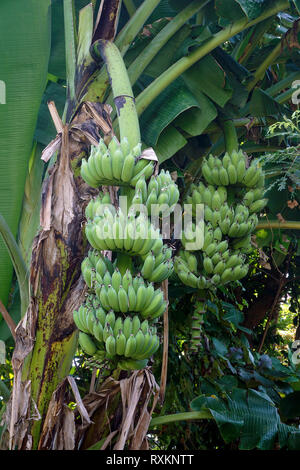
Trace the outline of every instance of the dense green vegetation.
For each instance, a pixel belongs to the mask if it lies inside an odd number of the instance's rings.
[[[78,332],[72,314],[82,303],[86,294],[80,266],[89,249],[84,233],[85,207],[98,190],[83,184],[80,174],[81,160],[89,156],[91,146],[101,137],[108,143],[113,133],[119,138],[131,129],[135,146],[141,136],[142,149],[154,148],[161,170],[170,172],[179,189],[181,204],[202,176],[201,167],[210,154],[221,158],[226,151],[241,148],[250,161],[256,158],[265,176],[266,207],[261,210],[248,254],[249,269],[246,276],[205,292],[200,348],[191,350],[191,332],[199,290],[184,284],[175,271],[168,278],[168,319],[160,317],[156,326],[161,345],[147,365],[163,393],[153,412],[147,435],[149,449],[185,450],[248,449],[300,449],[299,418],[300,370],[294,341],[300,339],[300,247],[299,242],[300,134],[299,113],[295,95],[300,77],[299,44],[300,2],[286,0],[253,2],[249,0],[135,0],[131,1],[29,0],[25,15],[18,0],[0,5],[1,64],[0,79],[7,84],[6,104],[0,104],[0,261],[0,345],[5,347],[6,360],[0,355],[0,386],[1,448],[20,449],[26,446],[36,449],[101,448],[110,432],[119,429],[122,400],[113,387],[135,374],[117,371],[88,357],[78,343]],[[130,83],[108,79],[107,70],[111,65],[101,46],[105,41],[114,42],[123,58]],[[128,104],[128,120],[119,118],[114,99],[132,89],[136,113],[133,118]],[[107,393],[110,428],[103,417],[103,402],[94,401],[89,393],[100,389],[107,378],[112,387]],[[183,245],[172,237],[164,242],[172,248],[173,260]],[[59,422],[49,420],[54,405],[61,411]],[[119,435],[114,433],[107,444],[113,448]],[[61,433],[64,423],[68,423],[67,440]],[[137,406],[134,427],[143,408]],[[167,334],[168,338],[167,363],[164,348]],[[129,448],[132,443],[129,438],[121,448]],[[150,392],[147,399],[151,408],[152,396]],[[139,126],[132,125],[138,116]]]

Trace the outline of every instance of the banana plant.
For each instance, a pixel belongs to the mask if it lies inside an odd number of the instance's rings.
[[[258,46],[271,28],[275,17],[288,7],[287,2],[277,2],[271,9],[264,5],[254,13],[245,7],[241,10],[236,8],[235,17],[239,19],[240,37],[244,38],[239,47],[235,46],[235,30],[228,29],[228,36],[232,46],[232,53],[226,55],[214,41],[223,45],[225,32],[219,26],[217,39],[209,30],[209,22],[205,27],[205,17],[211,18],[212,2],[198,1],[183,3],[178,12],[170,7],[170,15],[175,17],[171,20],[164,20],[153,24],[149,35],[143,35],[140,30],[151,14],[154,19],[160,16],[160,2],[145,2],[133,12],[129,22],[124,25],[124,10],[120,11],[123,29],[116,36],[116,43],[122,51],[137,101],[145,145],[154,147],[161,163],[177,154],[176,161],[180,166],[180,150],[184,149],[185,156],[191,154],[200,137],[206,152],[210,150],[221,152],[224,147],[219,121],[228,110],[241,135],[245,135],[247,126],[260,126],[267,114],[272,121],[273,113],[289,111],[280,107],[290,96],[281,96],[284,89],[297,79],[299,72],[289,73],[285,66],[281,67],[280,74],[283,78],[274,86],[268,76],[270,91],[263,84],[268,93],[257,91],[257,79],[251,79],[252,71],[259,68],[261,77],[276,61],[281,45],[292,43],[292,36],[289,30],[295,34],[294,24],[297,18],[295,13],[284,27],[282,40],[276,38],[275,52],[262,65],[257,58]],[[77,61],[80,65],[80,73],[73,72],[76,65],[73,52],[71,59],[64,53],[60,27],[63,15],[63,5],[58,2],[52,3],[52,12],[56,19],[50,59],[49,72],[58,74],[56,82],[50,81],[45,94],[50,100],[50,92],[59,104],[65,99],[61,79],[65,77],[65,66],[63,61],[67,56],[70,79],[77,82],[72,85],[72,94],[77,94],[77,105],[82,100],[112,102],[106,70],[93,60],[89,52],[89,48],[93,40],[98,37],[105,21],[104,16],[93,32],[93,8],[82,1],[76,4],[77,9],[84,7],[79,16],[78,29],[83,31]],[[41,124],[36,129],[37,140],[45,146],[49,141],[54,129],[46,114],[47,110],[45,104],[40,111]],[[213,20],[226,24],[228,14],[219,5]],[[2,299],[6,305],[12,277],[5,275]],[[246,144],[245,150],[261,151],[263,147]],[[6,261],[3,265],[3,272],[8,273],[6,263],[11,266],[7,253],[3,251]],[[245,108],[244,103],[254,86],[254,95]],[[270,49],[268,42],[263,49],[263,58]],[[128,47],[135,37],[139,39],[136,45]],[[37,178],[36,188],[40,188],[41,180]],[[73,25],[71,21],[66,26],[66,32]],[[296,54],[297,51],[287,49],[288,54]],[[203,145],[199,149],[199,156],[203,155]],[[247,46],[247,38],[251,40],[251,47]],[[47,134],[42,127],[47,122]],[[214,88],[208,87],[208,83],[215,83]],[[222,69],[226,74],[224,85]],[[215,80],[207,79],[210,73]],[[233,92],[236,83],[238,92]],[[218,142],[213,142],[219,134]],[[194,172],[192,162],[190,172]],[[157,112],[163,108],[165,113]],[[163,60],[167,55],[168,61]]]
[[[101,3],[100,9],[96,9],[96,2],[84,4],[75,23],[76,12],[73,0],[64,0],[63,5],[65,56],[65,75],[67,92],[62,115],[56,114],[55,107],[51,108],[57,134],[42,154],[43,161],[49,162],[42,190],[40,229],[33,242],[30,269],[30,302],[26,315],[17,328],[16,346],[13,358],[14,381],[10,427],[10,448],[21,448],[26,445],[38,448],[43,426],[54,391],[65,379],[69,372],[77,345],[77,334],[71,313],[81,304],[84,294],[84,286],[79,267],[88,246],[81,230],[84,211],[83,201],[87,201],[96,193],[82,182],[79,170],[82,158],[88,154],[90,146],[98,142],[100,132],[105,138],[115,134],[119,137],[117,113],[119,103],[113,96],[103,57],[99,57],[99,41],[114,41],[123,56],[131,79],[145,147],[153,146],[161,163],[172,157],[193,138],[208,134],[221,153],[224,146],[218,139],[220,132],[219,119],[228,113],[238,127],[243,117],[243,126],[252,120],[251,110],[256,109],[256,119],[262,118],[262,102],[277,112],[280,104],[256,86],[268,69],[278,57],[279,45],[267,56],[256,74],[240,65],[220,47],[245,33],[244,49],[235,50],[234,54],[248,63],[255,48],[249,52],[245,34],[252,33],[261,25],[260,33],[263,38],[269,20],[291,7],[288,1],[262,2],[255,9],[251,9],[251,2],[232,2],[233,9],[224,9],[224,2],[202,1],[183,2],[178,9],[178,2],[170,2],[171,19],[154,22],[162,17],[160,0],[145,0],[137,6],[129,1],[125,3],[129,16],[126,21],[119,1]],[[31,10],[42,16],[42,39],[34,42],[36,48],[48,51],[36,61],[44,72],[29,77],[30,88],[23,96],[31,96],[30,105],[35,111],[26,122],[26,126],[30,124],[31,135],[20,134],[18,143],[27,151],[27,162],[32,152],[34,127],[45,82],[49,52],[48,10],[50,2],[37,3],[32,0]],[[26,164],[18,184],[22,180],[18,206],[11,230],[15,236],[20,214],[26,174],[29,168]],[[31,421],[30,408],[32,398],[39,412],[39,419]],[[7,301],[11,275],[3,286],[3,300]],[[16,181],[15,172],[22,168],[14,162],[11,166],[12,181]],[[65,82],[51,77],[51,82],[64,90]],[[209,75],[211,70],[216,80],[204,82],[205,74]],[[17,425],[20,421],[25,425],[21,433],[17,432]],[[26,29],[19,28],[17,32],[29,40],[30,35],[22,34]],[[57,45],[56,51],[52,51],[50,64],[61,45]],[[29,117],[16,106],[15,113]],[[191,130],[191,122],[198,125],[197,130]],[[53,2],[52,6],[61,8],[61,3]],[[9,274],[8,259],[5,251],[6,267]],[[7,12],[13,14],[13,6],[9,6]],[[221,67],[226,70],[226,82]],[[238,104],[239,112],[232,114]],[[31,25],[27,30],[35,32]],[[250,108],[247,100],[251,95]],[[177,130],[182,125],[183,133]],[[14,153],[13,145],[9,153]]]

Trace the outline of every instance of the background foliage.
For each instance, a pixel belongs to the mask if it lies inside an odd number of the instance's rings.
[[[269,201],[253,241],[250,270],[247,277],[225,289],[219,289],[216,296],[207,300],[209,312],[205,319],[202,350],[195,357],[188,354],[193,290],[182,285],[174,275],[170,281],[169,290],[170,316],[168,380],[165,401],[157,416],[208,408],[213,420],[182,421],[153,428],[149,435],[152,449],[239,449],[300,448],[298,427],[299,417],[300,369],[292,360],[291,343],[300,337],[300,288],[299,203],[300,171],[299,148],[300,129],[298,107],[292,102],[293,82],[300,78],[299,39],[299,2],[234,0],[188,1],[160,0],[128,47],[124,47],[124,59],[131,78],[137,105],[144,147],[154,147],[162,168],[176,173],[182,196],[187,191],[197,172],[202,157],[210,153],[221,155],[224,151],[223,125],[226,120],[234,121],[241,146],[250,157],[258,157],[266,173],[266,195]],[[57,134],[46,103],[53,99],[61,116],[66,112],[66,83],[67,75],[63,2],[57,0],[38,2],[31,0],[23,16],[19,2],[1,4],[2,17],[0,56],[6,61],[0,77],[9,84],[7,100],[10,104],[0,106],[1,131],[0,170],[0,212],[8,222],[28,268],[33,238],[39,227],[39,209],[42,181],[48,169],[40,160],[42,150]],[[5,246],[0,240],[0,299],[16,323],[21,317],[19,287]],[[0,366],[1,394],[4,404],[12,385],[10,356],[15,342],[3,318],[0,322],[0,339],[6,342],[6,363]],[[78,350],[71,373],[76,379],[83,396],[88,391],[92,372]],[[122,3],[118,26],[119,33],[143,1],[135,0]],[[196,11],[169,35],[170,23],[188,7]],[[88,2],[84,0],[76,0],[73,6],[77,26],[80,11]],[[160,377],[162,352],[156,354],[153,369],[156,377]],[[101,100],[113,104],[108,86]],[[96,96],[93,83],[86,94],[86,100]],[[250,21],[250,27],[236,27],[245,21]],[[14,25],[4,20],[8,17],[15,18]],[[101,2],[94,0],[95,13]],[[215,36],[221,39],[210,46]],[[175,252],[178,244],[172,239]],[[268,13],[278,4],[278,10]]]

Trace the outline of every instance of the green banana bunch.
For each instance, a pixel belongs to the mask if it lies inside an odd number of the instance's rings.
[[[110,210],[114,213],[115,213],[114,206],[112,206],[112,204],[109,193],[105,193],[100,192],[97,196],[96,198],[90,200],[85,210],[85,215],[87,220],[92,220],[96,217],[102,215],[104,207],[109,207]]]
[[[135,191],[131,201],[131,205],[142,204],[146,207],[149,215],[155,216],[161,214],[161,217],[167,217],[173,210],[179,199],[179,191],[169,172],[162,169],[157,176],[152,175],[148,183],[143,175],[137,182],[135,186]]]
[[[92,288],[94,282],[97,278],[97,272],[105,272],[108,270],[111,274],[115,268],[111,262],[108,258],[104,257],[95,251],[89,250],[87,257],[83,261],[81,265],[81,269],[83,277],[87,285]]]
[[[132,101],[132,90],[121,55],[114,44],[106,41],[105,61],[111,81],[113,95],[118,95],[120,88],[116,85],[120,79],[124,102],[118,112],[120,143],[114,136],[107,146],[102,138],[96,146],[92,146],[88,158],[82,160],[81,175],[84,181],[93,188],[101,186],[116,186],[112,205],[108,193],[101,193],[87,204],[85,211],[86,220],[85,227],[86,238],[92,248],[81,264],[82,275],[88,287],[88,295],[84,303],[74,313],[74,321],[79,330],[79,343],[85,353],[106,362],[105,367],[116,367],[127,370],[139,369],[147,366],[148,360],[159,348],[159,338],[155,324],[159,316],[163,315],[167,306],[163,290],[154,287],[154,283],[161,283],[173,273],[172,250],[164,245],[162,235],[159,228],[160,216],[164,217],[173,211],[179,198],[179,191],[169,172],[163,170],[157,175],[157,161],[153,152],[142,152],[137,114]],[[155,221],[151,222],[152,208],[157,209]],[[110,251],[110,262],[102,253]]]
[[[198,251],[203,246],[204,238],[204,223],[205,222],[201,221],[197,223],[197,224],[193,222],[187,226],[185,230],[182,233],[182,235],[181,242],[185,249],[191,251]]]
[[[84,281],[85,281],[87,285],[91,288],[95,279],[96,275],[96,271],[94,265],[93,265],[88,257],[85,257],[81,265],[81,269]]]
[[[205,220],[211,222],[213,217],[213,213],[218,213],[223,205],[227,200],[227,191],[225,186],[220,186],[216,187],[210,184],[206,187],[201,181],[198,186],[192,184],[190,188],[190,193],[186,199],[187,204],[192,204],[192,213],[194,217],[196,214],[196,209],[198,204],[204,204],[205,208],[210,210],[206,213],[205,211]]]
[[[114,311],[110,311],[106,314],[101,308],[100,310],[92,311],[82,305],[78,311],[74,313],[74,320],[80,331],[79,336],[79,343],[84,351],[89,355],[104,359],[120,361],[122,367],[126,366],[126,370],[132,362],[130,362],[126,365],[126,361],[134,360],[137,361],[147,361],[142,363],[145,367],[149,358],[157,351],[160,343],[155,327],[151,327],[147,319],[141,321],[137,315],[123,318],[115,315]],[[93,321],[90,319],[93,315]]]
[[[94,284],[95,293],[103,308],[108,311],[112,310],[115,312],[130,313],[132,314],[138,312],[144,318],[149,318],[154,319],[163,314],[166,308],[166,303],[161,289],[154,289],[153,283],[145,282],[141,275],[133,277],[128,269],[122,278],[120,272],[116,269],[111,277],[107,271],[102,278],[99,274]]]
[[[149,176],[142,172],[144,166],[137,162],[139,179],[127,181],[132,185],[136,184],[127,215],[120,208],[117,210],[111,205],[109,196],[101,193],[86,206],[87,222],[85,228],[86,236],[92,248],[82,263],[82,275],[88,286],[93,292],[74,314],[74,321],[80,332],[80,345],[87,354],[110,361],[118,367],[126,369],[145,367],[148,359],[159,348],[159,339],[156,333],[156,328],[150,325],[165,311],[167,305],[162,290],[154,287],[153,282],[158,283],[168,278],[173,271],[172,250],[163,244],[159,229],[155,229],[148,217],[141,213],[132,213],[130,209],[133,203],[143,203],[149,192],[146,180]],[[167,172],[162,171],[157,177],[157,181],[152,177],[148,185],[152,191],[156,181],[158,191],[168,193],[168,203],[176,204],[179,194],[177,187]],[[113,263],[99,253],[108,249],[114,253],[123,253],[140,259],[139,264],[140,272],[133,274],[132,267],[121,272],[118,266],[118,257]],[[109,148],[111,156],[120,155],[114,142]],[[99,155],[92,155],[92,161],[99,159]],[[143,193],[144,199],[136,200]],[[157,203],[163,203],[158,196]]]
[[[227,151],[223,158],[215,157],[211,155],[203,160],[202,169],[202,174],[206,182],[211,185],[221,186],[240,185],[249,188],[257,187],[262,188],[264,185],[264,175],[262,169],[254,161],[247,169],[247,160],[242,150],[237,151],[233,151],[230,156]]]
[[[136,217],[132,215],[125,216],[120,209],[114,215],[106,208],[103,216],[98,216],[93,219],[88,221],[85,227],[86,236],[91,246],[95,249],[101,251],[108,250],[116,252],[125,252],[134,256],[140,256],[145,255],[152,251],[154,255],[160,254],[163,244],[159,229],[155,229],[149,220],[142,214]]]
[[[183,283],[196,289],[208,289],[218,287],[227,283],[242,279],[248,273],[248,267],[245,255],[251,250],[251,235],[257,226],[258,220],[257,214],[265,207],[267,201],[264,197],[264,174],[255,161],[249,167],[243,151],[231,152],[230,156],[227,152],[222,158],[211,156],[204,159],[201,167],[203,180],[196,184],[191,185],[186,201],[192,208],[189,212],[195,218],[197,205],[203,204],[204,210],[203,244],[201,248],[190,253],[186,248],[195,227],[195,223],[183,234],[182,241],[183,248],[174,259],[174,270]]]
[[[205,312],[204,306],[204,302],[202,301],[196,300],[195,305],[195,309],[193,313],[192,319],[191,332],[191,340],[190,349],[192,353],[197,353],[201,345],[201,333],[203,320],[203,316]]]
[[[251,235],[257,224],[257,216],[267,201],[263,198],[264,174],[256,161],[249,164],[242,150],[226,154],[221,158],[210,155],[202,161],[202,182],[193,185],[185,202],[192,207],[184,210],[190,214],[190,224],[184,227],[182,238],[182,248],[172,263],[172,250],[164,246],[160,230],[149,221],[149,215],[161,216],[169,215],[179,199],[179,191],[170,174],[163,170],[158,174],[154,174],[154,161],[148,159],[141,151],[140,136],[137,116],[124,99],[123,113],[118,114],[121,142],[114,137],[107,146],[102,138],[98,145],[91,148],[89,159],[82,159],[81,176],[88,185],[97,188],[102,185],[119,187],[119,197],[125,195],[129,204],[129,211],[116,210],[110,203],[107,196],[100,193],[86,208],[85,235],[92,248],[82,264],[82,274],[90,290],[86,301],[74,314],[74,321],[79,329],[79,343],[86,354],[97,357],[125,370],[146,367],[148,359],[159,349],[159,338],[155,325],[157,318],[163,314],[167,305],[163,291],[153,285],[168,278],[174,270],[183,283],[199,291],[211,289],[242,278],[247,274],[248,267],[246,256],[251,243]],[[192,323],[192,349],[197,350],[199,346],[204,303],[199,302]],[[112,81],[117,80],[122,58],[112,46],[106,52],[107,64]],[[111,251],[113,262],[108,262],[99,254],[104,251]],[[130,81],[126,80],[127,97],[132,96]],[[142,206],[146,206],[145,215]],[[203,216],[199,222],[199,214]]]
[[[185,253],[189,253],[185,250],[181,250],[178,256],[175,257],[174,262],[174,269],[179,278],[184,284],[196,289],[201,289],[208,288],[209,281],[202,275],[198,276],[195,270],[191,271],[194,266],[191,266],[196,262],[194,258],[197,258],[192,254],[190,252],[191,258],[190,256],[188,261]]]
[[[125,137],[119,142],[114,136],[107,147],[103,139],[100,139],[99,144],[91,147],[91,151],[88,160],[83,159],[81,166],[81,175],[85,182],[90,186],[96,188],[102,185],[131,186],[135,185],[142,175],[147,179],[152,175],[154,168],[154,162],[141,158],[141,144],[136,145],[133,149],[130,148],[127,138]]]
[[[83,350],[83,351],[89,355],[94,356],[97,352],[97,347],[95,343],[91,337],[87,334],[81,331],[79,333],[79,343]]]
[[[161,282],[170,277],[174,269],[172,259],[172,249],[168,247],[164,244],[161,250],[156,256],[152,251],[146,255],[142,256],[143,263],[140,270],[141,274],[143,278],[151,282]]]

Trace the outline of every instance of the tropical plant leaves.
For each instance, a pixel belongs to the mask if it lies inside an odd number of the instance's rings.
[[[218,355],[219,355],[222,357],[223,357],[227,354],[228,350],[227,346],[221,341],[220,340],[216,338],[212,338],[212,341],[215,349]]]
[[[169,1],[171,0],[161,0],[158,5],[152,13],[148,20],[147,19],[147,24],[150,24],[159,19],[174,16],[177,12],[173,7],[172,2]],[[137,7],[141,5],[142,4],[144,0],[134,0],[134,2]],[[181,2],[181,9],[185,7],[190,2],[185,0]]]
[[[6,83],[7,89],[6,104],[0,106],[0,119],[1,123],[0,134],[1,143],[0,152],[0,186],[1,190],[0,205],[0,212],[5,218],[14,236],[16,236],[23,198],[25,178],[27,173],[28,163],[32,148],[33,137],[40,104],[46,82],[47,71],[50,48],[50,0],[27,0],[25,9],[23,0],[17,0],[13,2],[3,2],[1,6],[0,29],[0,45],[1,79]],[[12,265],[5,247],[0,239],[0,298],[6,305],[12,277]]]
[[[300,14],[300,0],[293,0],[293,2],[297,10],[298,14]]]
[[[228,0],[225,2],[222,0],[215,0],[215,6],[216,12],[218,16],[231,22],[238,20],[244,16],[244,14],[240,6],[236,0]]]
[[[232,95],[233,91],[226,78],[224,71],[212,56],[213,55],[207,55],[184,73],[183,76],[185,82],[187,86],[195,95],[197,98],[197,92],[199,91],[203,93],[219,106],[222,107],[228,102]]]
[[[273,3],[272,0],[236,0],[245,14],[249,20],[252,20],[256,18],[262,14],[264,10],[265,10]]]
[[[193,107],[197,107],[200,105],[191,91],[186,88],[183,79],[179,78],[166,88],[146,110],[142,115],[140,119],[141,127],[143,130],[143,140],[150,146],[155,146],[158,140],[160,133],[182,112]]]
[[[64,24],[63,0],[51,0],[51,14],[52,18],[51,27],[51,52],[49,62],[49,73],[66,80],[66,64],[65,47]],[[79,10],[86,6],[88,4],[87,0],[75,0],[75,6],[76,16],[75,20],[77,20]]]
[[[252,20],[256,18],[262,14],[264,10],[270,6],[270,0],[226,0],[226,3],[222,0],[215,0],[215,6],[217,14],[221,17],[232,22],[240,19],[247,16],[247,19]]]
[[[296,418],[300,416],[300,391],[296,391],[291,393],[286,396],[280,401],[279,408],[282,415],[286,418]]]
[[[170,158],[183,147],[186,145],[187,141],[179,131],[177,131],[175,127],[171,125],[164,129],[160,135],[157,143],[155,147],[155,151],[159,161],[161,163]]]
[[[230,322],[237,328],[243,322],[244,316],[242,312],[234,307],[232,304],[224,303],[223,304],[223,305],[225,309],[225,313],[222,318],[226,321]]]
[[[216,422],[222,437],[226,443],[238,442],[240,450],[252,450],[256,448],[263,450],[269,450],[274,448],[274,444],[278,440],[280,447],[295,448],[299,448],[300,444],[300,433],[299,429],[281,422],[278,411],[273,401],[263,392],[251,389],[247,390],[237,388],[233,388],[232,392],[228,393],[225,399],[207,397],[201,396],[195,399],[191,403],[191,409],[195,411],[205,410],[209,410]]]
[[[281,115],[284,111],[283,107],[271,97],[263,90],[260,88],[255,88],[252,95],[249,105],[250,114],[256,117],[273,116],[277,116]]]
[[[174,125],[179,128],[183,130],[191,136],[197,136],[202,134],[210,123],[217,117],[218,113],[216,108],[214,105],[205,95],[198,91],[197,96],[197,100],[199,104],[199,107],[193,107],[184,112],[177,117],[174,121]]]
[[[188,25],[184,25],[160,50],[158,54],[154,58],[145,70],[145,74],[153,78],[157,77],[176,61],[178,51],[184,43],[185,40],[189,37],[191,29]]]

